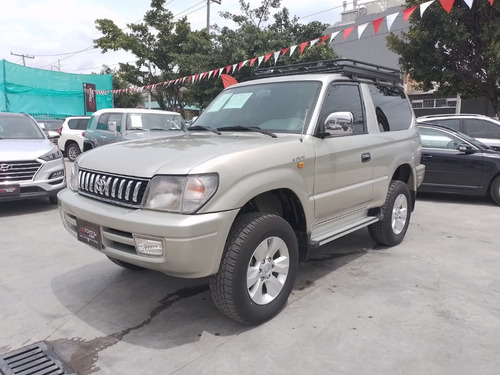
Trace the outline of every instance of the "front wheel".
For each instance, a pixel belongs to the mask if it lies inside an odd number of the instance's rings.
[[[409,189],[406,183],[394,179],[390,184],[385,202],[381,209],[383,217],[380,221],[373,224],[367,228],[372,239],[380,244],[387,246],[394,246],[401,243],[407,231],[409,225],[411,214],[411,198]]]
[[[298,250],[297,239],[291,226],[282,218],[276,215],[257,213],[249,213],[238,217],[234,222],[228,237],[218,273],[210,278],[210,288],[213,301],[219,310],[229,317],[245,324],[255,325],[267,321],[276,315],[284,306],[292,290],[298,266]]]
[[[490,195],[494,202],[498,205],[500,205],[500,176],[499,174],[492,182],[490,188]]]
[[[67,146],[67,153],[68,159],[72,162],[74,162],[76,158],[80,155],[81,151],[79,147],[76,143],[72,143]]]

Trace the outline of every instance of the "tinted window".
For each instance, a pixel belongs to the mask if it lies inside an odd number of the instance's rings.
[[[43,133],[37,124],[28,117],[15,116],[17,117],[5,116],[0,116],[0,141],[3,139],[41,139],[45,138]]]
[[[77,130],[86,130],[89,120],[87,119],[71,119],[68,121],[68,125],[70,129]]]
[[[410,127],[413,114],[403,89],[399,87],[379,85],[370,85],[370,89],[376,112],[379,128],[382,131],[391,131],[407,129]]]
[[[460,130],[460,119],[456,118],[457,119],[450,119],[430,120],[425,120],[423,121],[441,125],[443,125],[449,127],[455,130]]]
[[[99,117],[96,129],[99,130],[108,130],[108,120],[110,115],[108,114],[103,114],[100,116]]]
[[[474,119],[463,119],[463,127],[462,132],[472,137],[479,138],[500,138],[500,126],[486,120]]]
[[[320,124],[324,124],[327,118],[331,113],[338,112],[352,112],[354,119],[354,130],[353,134],[362,134],[366,132],[365,120],[359,87],[357,84],[334,84],[330,89],[323,105],[320,116]]]
[[[422,144],[422,147],[426,148],[439,149],[443,149],[456,150],[459,145],[463,143],[460,139],[453,136],[445,132],[439,130],[424,128],[419,128],[420,135]]]

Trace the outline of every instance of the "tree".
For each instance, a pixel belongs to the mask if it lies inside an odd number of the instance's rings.
[[[120,68],[118,70],[114,70],[107,68],[104,73],[108,74],[112,74],[112,84],[113,90],[121,90],[131,88],[131,82],[137,82],[137,78],[135,68],[129,64],[120,64]],[[142,94],[138,92],[123,92],[125,93],[114,94],[113,103],[115,108],[135,108],[143,104],[142,98]]]
[[[488,1],[475,1],[470,10],[464,2],[456,2],[449,14],[437,2],[426,10],[422,18],[413,14],[410,20],[411,24],[409,31],[398,36],[390,35],[387,39],[389,49],[400,55],[399,60],[402,70],[410,74],[413,80],[419,82],[419,89],[428,90],[437,87],[437,94],[458,93],[465,98],[478,97],[486,97],[492,105],[496,113],[500,115],[500,27],[500,1],[495,1],[492,6]],[[420,4],[420,0],[407,0],[407,8]]]

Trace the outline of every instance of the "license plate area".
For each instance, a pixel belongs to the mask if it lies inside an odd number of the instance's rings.
[[[77,236],[78,240],[87,244],[99,250],[103,249],[102,248],[102,242],[100,226],[77,218],[76,222],[77,224]]]
[[[20,194],[20,185],[18,184],[13,184],[11,185],[0,185],[0,196],[19,196]]]

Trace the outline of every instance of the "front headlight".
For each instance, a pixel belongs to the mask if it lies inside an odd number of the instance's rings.
[[[56,147],[54,147],[51,151],[47,153],[40,157],[39,158],[45,161],[50,161],[62,158],[63,156],[63,155],[60,150]]]
[[[77,162],[74,162],[70,174],[68,187],[73,191],[78,191],[79,183],[78,184],[79,172],[79,167]]]
[[[186,214],[195,212],[201,208],[215,193],[218,187],[219,182],[219,178],[218,174],[205,174],[201,175],[179,176],[157,176],[152,179],[148,187],[145,200],[143,206],[145,208],[173,212],[177,212]]]

